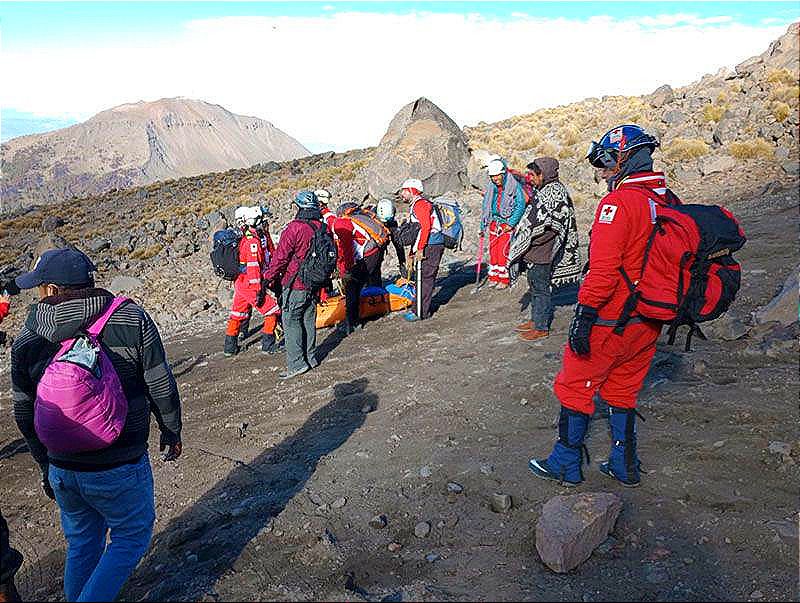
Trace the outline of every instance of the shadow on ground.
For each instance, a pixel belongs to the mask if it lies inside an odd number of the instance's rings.
[[[168,526],[156,536],[150,551],[121,594],[122,599],[185,600],[200,596],[212,588],[216,581],[231,568],[248,543],[298,494],[315,471],[319,460],[342,445],[364,422],[364,412],[376,409],[379,397],[367,389],[368,379],[361,379],[334,385],[334,399],[311,415],[298,431],[275,446],[263,452],[250,463],[240,464],[181,515],[170,521]]]

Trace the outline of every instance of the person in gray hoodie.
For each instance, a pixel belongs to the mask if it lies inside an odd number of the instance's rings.
[[[38,288],[40,301],[31,306],[25,325],[11,346],[11,375],[15,420],[42,472],[43,491],[58,503],[67,546],[64,581],[65,598],[69,601],[113,601],[149,546],[155,518],[153,478],[147,451],[151,411],[161,432],[160,445],[165,461],[176,460],[182,452],[180,398],[157,328],[148,314],[131,300],[114,311],[98,338],[119,378],[128,405],[123,430],[111,444],[98,450],[71,453],[48,450],[40,441],[33,421],[38,382],[60,348],[60,342],[76,337],[106,311],[115,296],[94,286],[94,265],[86,255],[72,247],[44,252],[32,271],[15,278],[20,289]]]

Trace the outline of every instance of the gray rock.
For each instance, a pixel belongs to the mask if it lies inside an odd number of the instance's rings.
[[[207,300],[199,298],[190,302],[188,308],[194,313],[201,312],[205,310],[210,306]]]
[[[109,290],[116,295],[122,292],[131,292],[137,290],[143,285],[143,281],[137,278],[128,276],[115,276],[112,280],[109,286]]]
[[[108,239],[97,237],[99,238],[92,239],[87,245],[88,250],[93,253],[98,253],[106,249],[110,248],[111,243]]]
[[[370,527],[377,529],[384,529],[388,524],[388,519],[384,514],[380,514],[373,517],[369,522]]]
[[[751,328],[734,314],[728,313],[711,322],[704,328],[708,333],[717,338],[727,341],[733,341],[744,337]]]
[[[729,156],[712,156],[703,159],[700,163],[700,171],[705,176],[715,173],[722,172],[728,172],[735,168],[736,162],[734,158]]]
[[[687,182],[694,181],[700,178],[700,173],[696,166],[680,164],[674,168],[674,177],[683,182]]]
[[[433,553],[433,552],[426,555],[425,559],[430,563],[437,561],[441,559],[441,556],[437,553]]]
[[[467,177],[471,186],[484,191],[487,187],[489,182],[489,178],[486,169],[491,153],[483,149],[474,149],[470,151],[470,157],[467,166]]]
[[[421,522],[417,523],[414,529],[415,536],[419,538],[423,538],[427,537],[430,533],[431,529],[431,524],[425,520]]]
[[[713,134],[713,141],[722,145],[736,140],[737,136],[741,129],[738,121],[730,118],[723,117],[714,129]]]
[[[340,497],[336,499],[331,503],[331,508],[336,509],[340,509],[344,507],[346,505],[347,501],[346,497]]]
[[[420,477],[425,478],[429,478],[432,474],[430,467],[426,466],[424,466],[420,468],[419,473]]]
[[[388,552],[394,553],[398,552],[402,549],[403,545],[401,543],[397,542],[391,542],[386,548],[390,551]]]
[[[438,107],[428,99],[420,98],[401,109],[391,122],[376,151],[373,159],[367,170],[368,191],[373,198],[392,196],[406,178],[419,178],[423,183],[426,195],[430,198],[441,195],[450,190],[462,190],[467,183],[467,166],[469,155],[466,137],[460,128]]]
[[[166,233],[166,226],[163,221],[159,220],[155,220],[147,223],[147,229],[151,232],[158,235]]]
[[[64,225],[64,221],[61,217],[57,216],[48,216],[43,219],[41,226],[41,229],[45,232],[51,232]]]
[[[670,580],[670,576],[667,570],[662,565],[654,564],[647,564],[643,570],[645,581],[651,584],[660,584]]]
[[[735,68],[735,72],[739,75],[749,75],[753,73],[758,70],[761,66],[763,62],[762,58],[759,56],[753,57],[739,64]]]
[[[663,85],[655,90],[650,96],[649,99],[652,106],[656,108],[660,108],[674,100],[674,93],[672,88],[668,85]]]
[[[322,498],[317,494],[311,491],[308,491],[307,494],[309,500],[316,506],[320,506],[323,502]]]
[[[583,493],[575,495],[553,497],[545,503],[536,527],[536,547],[543,562],[552,570],[559,573],[569,572],[588,559],[594,549],[606,540],[613,528],[622,507],[622,501],[616,495],[609,493]]]
[[[753,315],[753,319],[756,324],[761,324],[769,322],[778,322],[783,325],[788,325],[798,320],[798,270],[794,269],[789,275],[785,281],[781,290],[768,304],[757,309]]]
[[[769,453],[784,458],[790,458],[792,450],[792,444],[779,441],[770,441],[768,448]]]
[[[781,162],[785,161],[789,158],[790,150],[782,145],[775,150],[775,158]],[[796,164],[799,162],[792,162]]]
[[[490,503],[492,511],[499,513],[506,513],[513,507],[513,500],[510,495],[501,493],[493,493]]]
[[[464,491],[464,487],[461,485],[455,482],[449,482],[447,485],[447,489],[449,493],[458,494],[462,493]]]
[[[800,175],[800,163],[796,160],[789,160],[781,163],[781,167],[786,174],[792,176],[796,176]]]
[[[665,112],[662,117],[663,122],[673,126],[682,123],[686,121],[687,117],[685,113],[677,109],[672,109]]]
[[[789,546],[796,546],[798,541],[799,533],[797,518],[793,520],[769,521],[766,525],[775,531],[779,539]]]

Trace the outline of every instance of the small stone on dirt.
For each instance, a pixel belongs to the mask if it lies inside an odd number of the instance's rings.
[[[763,594],[760,590],[755,590],[757,591],[753,591],[750,595],[750,598],[754,600],[759,600],[763,599],[764,595]]]
[[[374,516],[369,522],[370,527],[377,529],[381,529],[385,528],[388,524],[388,520],[386,516],[382,514]]]
[[[332,502],[330,506],[334,509],[338,509],[342,508],[346,505],[347,501],[346,497],[340,497],[338,498]]]
[[[447,485],[447,489],[449,493],[459,494],[463,492],[464,490],[463,486],[455,482],[449,482]]]
[[[319,506],[323,504],[323,501],[321,497],[315,493],[311,491],[308,491],[307,495],[309,499],[314,505]]]
[[[513,507],[513,500],[510,495],[501,493],[493,493],[491,500],[491,510],[497,513],[506,513]]]
[[[424,538],[428,536],[431,530],[431,525],[428,521],[424,521],[418,523],[415,527],[414,532],[416,537],[420,538]]]
[[[198,560],[199,559],[197,555],[195,554],[188,554],[186,560],[190,563],[196,563]]]
[[[481,473],[485,475],[488,475],[494,472],[494,467],[490,464],[481,464],[480,469]]]
[[[397,542],[393,542],[389,544],[387,548],[390,552],[395,553],[401,550],[403,546],[403,545]]]
[[[427,554],[425,558],[426,560],[427,561],[431,563],[436,561],[440,559],[441,558],[439,554],[435,553],[431,553]]]
[[[420,477],[425,478],[429,478],[432,474],[430,467],[426,466],[424,466],[420,468],[419,473]]]

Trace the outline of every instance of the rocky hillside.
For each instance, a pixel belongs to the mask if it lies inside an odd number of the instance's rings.
[[[521,169],[535,157],[545,155],[558,157],[562,163],[561,176],[570,186],[578,203],[603,194],[604,184],[595,184],[592,169],[584,159],[589,143],[618,123],[637,123],[653,131],[662,142],[661,152],[656,154],[657,166],[666,170],[676,189],[691,194],[698,192],[709,177],[735,187],[749,178],[767,181],[798,175],[798,74],[800,70],[800,23],[795,23],[761,55],[744,61],[733,70],[723,69],[683,88],[673,89],[666,84],[647,96],[589,98],[579,102],[515,117],[496,123],[465,128],[474,155],[469,175],[473,184],[479,186],[481,159],[491,152],[506,156],[512,165]]]
[[[308,151],[297,141],[265,120],[233,114],[220,106],[184,98],[171,98],[156,101],[125,104],[100,113],[81,124],[47,133],[16,138],[2,145],[2,182],[0,211],[18,206],[59,200],[152,183],[156,181],[250,166],[269,161],[283,161],[309,155]]]
[[[595,182],[592,170],[583,159],[588,143],[616,123],[640,122],[656,131],[664,142],[656,163],[668,171],[674,188],[684,199],[724,204],[798,186],[798,25],[774,43],[765,54],[740,64],[733,72],[722,71],[676,91],[665,86],[649,96],[588,99],[570,106],[547,109],[494,124],[465,128],[472,154],[462,153],[463,132],[452,131],[450,117],[424,98],[401,109],[383,140],[403,152],[400,156],[414,171],[425,170],[432,183],[449,183],[457,189],[450,192],[464,207],[467,235],[463,251],[445,255],[444,265],[455,268],[474,261],[480,196],[481,160],[489,151],[504,153],[518,168],[539,154],[557,155],[562,161],[562,178],[574,193],[583,244],[596,200],[604,194],[604,185]],[[15,269],[27,268],[40,251],[69,241],[87,250],[99,265],[101,283],[141,299],[164,329],[171,330],[222,324],[232,294],[228,285],[212,276],[208,258],[210,233],[231,218],[236,205],[267,203],[274,213],[273,230],[275,234],[292,214],[291,197],[297,189],[327,187],[333,192],[337,202],[362,199],[371,181],[385,188],[390,185],[382,171],[391,169],[396,186],[408,175],[381,147],[336,154],[328,153],[282,162],[266,162],[252,167],[177,179],[65,201],[42,207],[15,210],[0,223],[0,278],[9,276]],[[439,165],[426,165],[424,150],[433,143],[452,168],[445,174]],[[13,334],[20,316],[14,315],[3,328]],[[472,184],[458,185],[466,175]],[[391,273],[392,252],[386,269]]]

